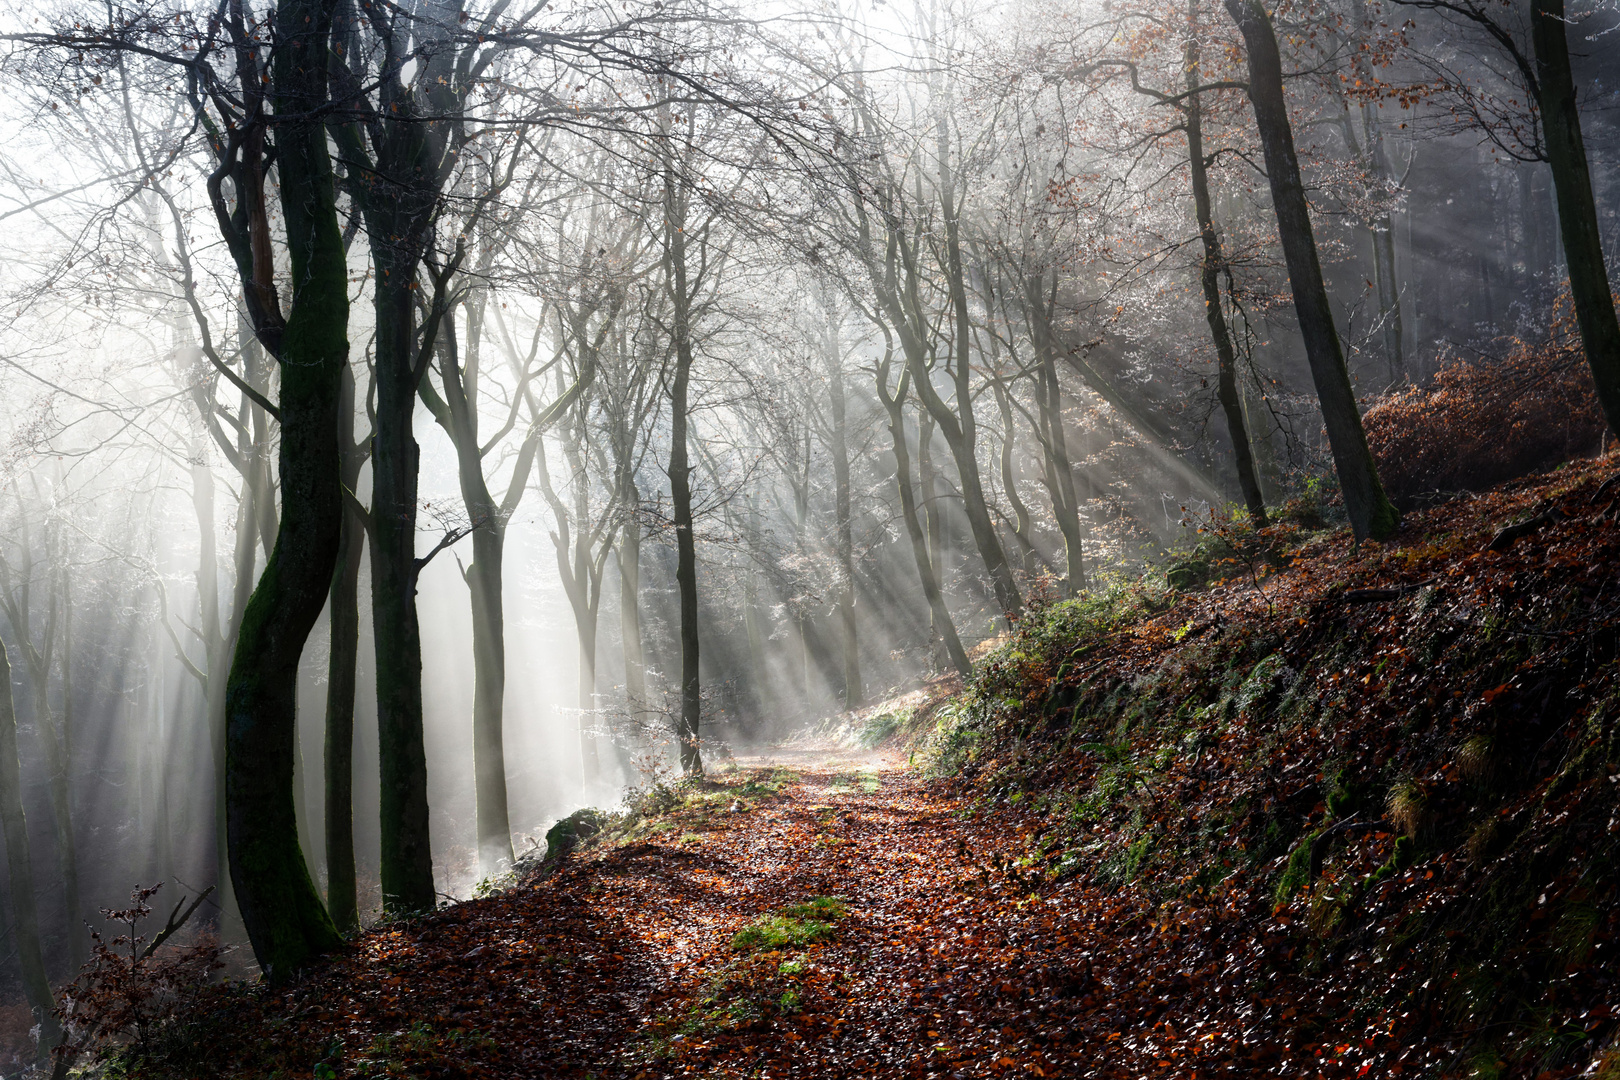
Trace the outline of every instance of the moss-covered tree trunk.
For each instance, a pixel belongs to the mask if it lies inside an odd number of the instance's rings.
[[[1249,93],[1263,149],[1267,173],[1296,312],[1349,519],[1356,538],[1388,539],[1399,528],[1399,515],[1384,493],[1365,435],[1324,282],[1284,94],[1281,60],[1273,25],[1260,0],[1225,0],[1226,9],[1241,31],[1246,44],[1249,75]]]
[[[276,46],[270,71],[277,124],[276,146],[293,293],[278,355],[281,371],[280,522],[272,554],[244,611],[226,692],[226,802],[232,880],[246,929],[260,966],[271,980],[283,981],[341,940],[321,901],[299,848],[292,792],[298,662],[306,640],[325,603],[339,549],[343,506],[339,464],[338,422],[342,373],[347,362],[347,272],[324,130],[305,118],[326,102],[326,61],[334,0],[284,0],[276,13]]]
[[[1555,187],[1558,215],[1577,321],[1602,410],[1611,430],[1620,435],[1620,327],[1607,274],[1589,166],[1584,144],[1568,50],[1563,0],[1533,0],[1531,7],[1532,38],[1537,72],[1538,101],[1547,156]]]

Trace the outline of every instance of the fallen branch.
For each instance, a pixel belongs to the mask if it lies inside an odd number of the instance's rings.
[[[1520,539],[1533,534],[1557,520],[1561,516],[1554,508],[1549,508],[1522,522],[1501,528],[1484,550],[1494,552],[1505,551]]]
[[[1338,599],[1344,603],[1361,603],[1380,602],[1398,599],[1408,594],[1422,590],[1432,584],[1434,579],[1430,578],[1423,581],[1397,586],[1378,588],[1352,589],[1341,594]]]
[[[176,905],[163,930],[157,934],[141,953],[141,960],[148,958],[175,933],[184,926],[204,900],[215,891],[216,886],[210,885],[200,893],[182,913],[182,907],[186,904],[183,897]]]

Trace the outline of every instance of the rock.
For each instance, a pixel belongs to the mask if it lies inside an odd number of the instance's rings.
[[[546,833],[546,848],[544,863],[551,863],[571,852],[581,844],[601,831],[605,818],[599,810],[587,807],[576,811],[556,822]]]

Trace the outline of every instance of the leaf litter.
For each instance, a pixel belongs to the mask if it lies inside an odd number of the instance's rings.
[[[1616,939],[1616,664],[1620,602],[1611,589],[1620,542],[1612,507],[1592,513],[1611,462],[1576,467],[1418,514],[1399,543],[1352,548],[1343,534],[1271,535],[1269,556],[1204,589],[1130,599],[1131,610],[1070,625],[1058,607],[1012,634],[960,698],[933,703],[923,743],[940,778],[851,758],[812,767],[740,769],[682,789],[653,830],[584,848],[507,892],[373,930],[290,989],[217,988],[160,1053],[124,1062],[129,1075],[335,1077],[1070,1077],[1602,1075],[1620,1004],[1607,956]],[[1535,529],[1498,546],[1504,522],[1540,520]]]

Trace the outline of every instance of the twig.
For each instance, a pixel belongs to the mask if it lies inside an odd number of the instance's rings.
[[[154,937],[141,954],[140,959],[144,960],[148,958],[175,933],[182,928],[205,899],[215,890],[216,886],[211,885],[201,892],[182,913],[182,908],[185,904],[184,897],[178,902],[170,916],[164,929]]]

